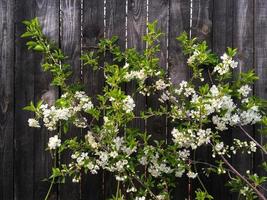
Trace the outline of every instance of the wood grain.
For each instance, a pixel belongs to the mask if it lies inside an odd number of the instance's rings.
[[[118,39],[117,43],[122,51],[123,51],[125,50],[126,42],[126,1],[114,0],[107,0],[106,3],[106,25],[105,29],[106,35],[107,38],[111,38],[112,36],[116,36],[119,38]],[[112,197],[112,195],[115,195],[116,188],[117,186],[117,182],[113,174],[109,172],[105,172],[104,181],[104,194],[105,194],[104,198],[107,199]],[[112,61],[112,59],[108,54],[105,60],[108,61]],[[125,90],[125,84],[123,84],[121,89]],[[120,63],[120,67],[123,67],[124,63]],[[122,130],[119,134],[124,134]]]
[[[256,72],[259,77],[259,79],[255,85],[255,94],[266,100],[267,98],[267,42],[267,37],[266,33],[267,29],[267,2],[263,0],[257,0],[259,1],[255,1],[254,10],[254,48],[255,68]],[[267,175],[260,167],[259,165],[263,162],[267,160],[267,156],[262,153],[258,152],[255,157],[255,161],[254,165],[257,173],[260,175]],[[255,135],[258,141],[262,144],[266,144],[267,142],[267,138],[262,135],[257,131],[256,131]],[[267,186],[267,184],[264,184],[265,189]],[[255,127],[259,129],[263,127]],[[267,193],[265,190],[265,195],[266,197]]]
[[[94,50],[94,48],[90,48],[96,46],[99,40],[104,37],[104,0],[91,0],[89,1],[84,1],[83,9],[83,31],[82,46],[88,50]],[[104,176],[102,170],[96,175],[90,175],[86,178],[83,179],[82,190],[82,199],[88,199],[93,200],[104,199]],[[91,96],[95,102],[96,94],[101,94],[104,83],[104,76],[103,71],[93,71],[91,68],[85,67],[83,69],[82,80],[85,85],[86,93]]]
[[[128,3],[128,12],[127,19],[128,23],[127,28],[127,44],[128,48],[134,48],[138,51],[142,52],[146,47],[146,45],[142,38],[146,34],[147,14],[147,1],[145,0],[129,0]],[[146,101],[144,96],[139,94],[137,94],[134,99],[136,105],[135,109],[135,113],[138,117],[140,115],[140,111],[143,111],[146,107]],[[142,131],[146,130],[145,129],[145,121],[140,119],[135,119],[131,124],[132,127],[138,128]],[[133,82],[126,85],[126,90],[128,94],[132,94],[136,87],[134,82]]]
[[[206,40],[209,45],[211,44],[212,38],[212,21],[213,11],[212,13],[213,5],[214,0],[193,0],[192,20],[192,36],[200,38],[198,39],[201,40]]]
[[[51,167],[51,162],[48,154],[43,150],[46,148],[47,136],[45,129],[38,130],[27,127],[27,119],[33,115],[22,110],[30,101],[40,99],[44,91],[49,90],[50,77],[42,72],[40,66],[41,59],[40,55],[31,52],[26,49],[25,40],[20,38],[20,36],[25,30],[24,25],[22,25],[21,20],[30,19],[34,17],[38,17],[45,33],[49,37],[57,41],[58,37],[58,24],[56,19],[59,8],[55,2],[51,0],[47,1],[40,0],[36,1],[28,0],[23,2],[16,2],[16,9],[20,11],[16,13],[16,40],[15,73],[15,124],[14,143],[15,141],[15,164],[14,169],[15,175],[14,182],[15,186],[14,191],[14,199],[28,199],[26,200],[44,198],[49,186],[49,182],[43,182],[42,179],[47,178]],[[51,199],[56,199],[57,194],[52,192]]]
[[[33,137],[34,135],[34,170],[34,199],[44,199],[47,193],[50,183],[47,181],[42,181],[47,178],[51,175],[52,160],[48,151],[44,151],[47,147],[48,138],[55,133],[49,133],[45,127],[40,128],[42,129],[34,129]],[[48,38],[51,41],[58,44],[59,36],[59,21],[58,16],[59,4],[57,1],[49,0],[38,0],[34,2],[36,6],[35,11],[35,16],[38,17],[44,33]],[[36,102],[40,100],[43,96],[49,94],[54,100],[58,95],[58,90],[55,88],[50,86],[51,78],[50,73],[44,72],[41,68],[40,63],[42,63],[42,57],[35,53],[36,57],[34,57],[36,64],[34,67],[34,101]],[[57,199],[57,186],[55,185],[49,199]],[[27,71],[23,72],[27,74]]]
[[[212,48],[212,24],[213,26],[212,19],[213,14],[215,11],[213,5],[214,1],[210,0],[193,0],[192,4],[192,25],[191,29],[192,37],[197,37],[199,41],[201,41],[205,40],[209,46],[209,48]],[[209,162],[212,161],[212,160],[209,147],[205,146],[203,146],[194,152],[192,152],[192,157],[199,161],[205,162]],[[202,189],[200,182],[196,179],[190,179],[191,185],[192,183],[191,195],[194,200],[195,196],[195,192],[197,188],[201,188]],[[206,176],[202,175],[198,176],[204,184],[208,189],[209,190],[212,186],[211,181]],[[201,166],[197,166],[199,167],[196,167],[199,174],[202,171]],[[206,77],[207,72],[203,72],[204,76]],[[195,84],[198,85],[198,83]]]
[[[168,67],[167,63],[168,55],[168,48],[167,50],[168,45],[167,42],[168,42],[169,8],[169,0],[161,0],[157,1],[149,1],[148,8],[149,8],[148,13],[148,19],[149,23],[151,23],[155,21],[157,21],[157,29],[161,29],[160,30],[163,34],[159,40],[159,41],[155,41],[160,44],[160,51],[157,55],[159,59],[159,63],[158,64],[159,66],[167,71],[167,67]],[[147,132],[153,135],[153,138],[160,140],[167,140],[167,124],[166,117],[162,116],[163,117],[152,117],[147,120]],[[157,94],[146,97],[146,104],[147,108],[151,108],[155,110],[159,109],[160,105],[157,99],[160,97],[158,94]],[[151,81],[153,80],[148,80]]]
[[[233,23],[234,17],[233,15],[234,5],[233,1],[229,0],[224,0],[222,1],[214,1],[213,9],[212,30],[212,39],[211,44],[212,50],[220,56],[226,51],[227,47],[233,47]],[[233,199],[230,193],[229,188],[225,187],[225,185],[228,181],[228,176],[218,176],[214,174],[210,176],[210,184],[208,190],[212,196],[216,199]],[[224,142],[228,144],[232,142],[232,131],[228,130],[221,135]],[[209,155],[210,162],[212,159],[210,153]]]
[[[245,1],[239,0],[234,2],[234,10],[233,33],[233,47],[238,49],[238,53],[236,59],[239,63],[238,68],[236,73],[242,72],[246,72],[254,68],[254,61],[253,57],[254,53],[253,35],[254,37],[253,28],[253,6],[254,6],[252,1]],[[247,170],[253,170],[253,157],[249,155],[243,155],[237,154],[232,161],[234,165],[241,173],[245,174]],[[240,140],[248,140],[247,136],[239,130],[233,130],[233,138],[240,138]],[[253,136],[253,127],[247,127],[247,131]]]
[[[14,164],[13,155],[13,134],[14,126],[13,128],[14,120],[14,55],[14,25],[13,27],[14,19],[14,1],[5,0],[1,0],[0,3],[0,164],[0,199],[7,200],[13,198],[13,188],[14,190],[13,180],[14,176],[13,171]]]
[[[186,0],[170,0],[169,23],[169,32],[168,36],[169,38],[168,51],[169,55],[168,66],[168,73],[171,80],[174,84],[177,84],[184,80],[187,80],[189,76],[189,71],[186,65],[186,59],[182,52],[182,51],[176,38],[178,36],[185,30],[188,34],[190,30],[190,1]],[[184,199],[188,197],[188,179],[184,177],[177,180],[176,188],[172,193],[172,198],[175,199],[180,200]],[[168,122],[168,132],[170,132],[172,128],[171,122]],[[170,133],[168,137],[171,137]]]
[[[61,13],[60,25],[61,28],[60,33],[60,40],[61,48],[66,56],[68,57],[66,61],[71,66],[72,72],[72,76],[69,82],[72,83],[81,83],[81,64],[80,60],[81,50],[81,0],[60,0],[60,9]],[[74,183],[72,182],[72,178],[67,178],[65,184],[60,185],[60,199],[68,200],[77,199],[81,199],[81,195],[80,184]],[[80,128],[71,127],[68,134],[61,136],[65,139],[76,137],[82,137]],[[71,152],[66,152],[61,155],[61,163],[69,163],[71,160],[70,155],[71,157]],[[68,191],[72,191],[71,193]]]

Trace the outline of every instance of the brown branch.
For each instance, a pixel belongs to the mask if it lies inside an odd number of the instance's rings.
[[[239,125],[239,128],[244,132],[242,133],[246,133],[244,134],[253,141],[266,155],[267,153],[267,152],[262,145],[257,142],[241,125]]]
[[[241,179],[248,185],[251,187],[261,200],[267,200],[261,192],[253,185],[243,176],[233,167],[223,155],[220,155],[220,156],[224,162],[234,173],[236,175]]]

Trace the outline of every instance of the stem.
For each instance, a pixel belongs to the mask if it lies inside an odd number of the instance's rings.
[[[209,78],[211,83],[214,84],[210,71],[209,69],[208,72]]]
[[[151,189],[147,187],[138,177],[131,175],[130,176],[136,180],[140,185],[141,183],[141,186],[147,189],[149,193],[153,198],[153,199],[158,200],[159,200],[155,194],[150,190]]]
[[[253,141],[266,155],[267,153],[267,152],[262,145],[257,142],[241,125],[239,125],[239,128],[244,132],[242,133],[246,133],[244,134]]]
[[[49,194],[50,196],[51,190],[52,188],[54,183],[55,177],[53,177],[53,178],[50,185],[49,189],[44,200],[48,200]]]
[[[205,186],[199,176],[198,174],[197,177],[197,178],[202,187],[205,191],[207,194],[208,192]],[[196,163],[191,161],[192,165],[193,164],[195,172],[197,172],[197,170]],[[193,157],[195,161],[195,155],[196,157],[195,152],[194,150]]]
[[[233,167],[223,155],[220,155],[222,159],[229,168],[241,179],[249,186],[251,187],[261,200],[267,200],[261,192],[254,186],[244,177]]]
[[[120,185],[120,181],[117,181],[117,187],[116,196],[116,200],[118,200],[119,192]]]

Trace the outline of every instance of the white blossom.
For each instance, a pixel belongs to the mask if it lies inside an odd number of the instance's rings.
[[[197,177],[198,173],[195,173],[191,171],[190,170],[187,174],[188,177],[193,179]]]
[[[200,55],[200,51],[196,49],[195,49],[192,56],[189,57],[187,61],[188,64],[191,65],[197,60],[199,55]]]
[[[30,118],[29,120],[28,118],[28,123],[29,127],[31,127],[40,128],[40,124],[39,123],[36,119],[32,118]]]
[[[127,188],[126,192],[128,193],[132,192],[136,192],[138,190],[134,187],[130,187],[132,188]]]
[[[251,90],[252,90],[247,84],[242,86],[238,89],[238,91],[243,97],[247,97]]]
[[[212,85],[211,89],[210,87],[210,92],[213,97],[217,97],[219,95],[219,91],[216,85]]]
[[[132,112],[135,106],[135,103],[132,97],[128,95],[123,101],[123,109],[127,112],[125,113],[129,113]]]
[[[125,79],[130,80],[134,79],[138,79],[142,81],[143,81],[145,80],[147,76],[143,68],[142,70],[138,71],[132,71],[129,73],[127,72],[124,77]]]
[[[163,81],[165,80],[159,79],[160,80],[156,81],[155,86],[157,90],[163,90],[170,85],[168,84],[167,84]]]
[[[219,63],[219,64],[215,66],[214,71],[214,72],[218,72],[220,75],[224,75],[225,73],[229,72],[230,68],[234,69],[235,68],[238,66],[238,62],[234,61],[230,56],[225,53],[224,52],[223,56],[221,56],[222,63]]]
[[[242,111],[240,114],[241,121],[241,125],[246,125],[250,124],[252,125],[260,121],[262,117],[262,116],[259,112],[259,110],[257,106],[252,106],[251,108],[245,111]]]
[[[143,196],[139,197],[136,197],[135,200],[145,200],[145,197]]]
[[[98,146],[97,142],[96,142],[92,132],[90,131],[89,130],[85,136],[85,139],[88,143],[93,149],[96,149]]]
[[[57,135],[54,136],[49,138],[48,147],[50,150],[53,150],[57,148],[58,146],[59,148],[61,144],[61,140],[57,137],[59,136]]]
[[[123,68],[127,68],[125,69],[129,68],[129,63],[126,62]]]

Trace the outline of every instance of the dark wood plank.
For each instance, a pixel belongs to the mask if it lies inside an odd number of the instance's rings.
[[[213,25],[212,32],[213,36],[212,41],[212,50],[220,56],[221,55],[225,52],[226,52],[227,47],[232,47],[233,45],[233,40],[232,42],[233,34],[233,9],[234,11],[233,5],[234,7],[233,2],[228,0],[223,0],[225,1],[214,1],[214,5],[213,22],[212,27]],[[232,199],[230,197],[225,196],[228,195],[229,191],[227,189],[224,185],[226,181],[226,178],[221,176],[212,176],[211,179],[212,183],[210,189],[211,194],[216,198],[220,198],[220,197]],[[225,143],[229,144],[232,140],[232,137],[228,136],[231,135],[231,131],[227,131],[222,137]],[[217,10],[217,12],[214,11]]]
[[[168,62],[168,70],[169,76],[174,84],[178,84],[183,80],[187,80],[189,76],[189,71],[186,65],[186,59],[182,52],[182,51],[176,38],[178,36],[185,30],[189,34],[190,26],[190,1],[186,0],[170,0],[169,23],[169,32],[168,36],[169,38],[168,51],[169,55]],[[182,200],[188,197],[187,193],[188,186],[188,182],[187,178],[183,177],[178,179],[176,188],[172,194],[172,199]],[[170,132],[172,127],[169,124],[168,128],[168,132]]]
[[[16,8],[18,11],[16,14],[16,42],[15,75],[15,122],[14,129],[15,127],[14,140],[15,145],[14,182],[14,198],[24,200],[28,199],[30,200],[34,199],[34,186],[33,182],[34,176],[34,172],[33,168],[34,162],[34,156],[33,154],[34,150],[33,146],[34,142],[34,130],[27,126],[27,121],[32,115],[21,110],[22,108],[34,99],[34,65],[39,63],[35,59],[34,54],[29,52],[28,51],[25,44],[25,41],[20,38],[20,36],[24,31],[24,27],[21,23],[21,21],[26,19],[33,18],[35,14],[32,6],[34,1],[27,1],[21,2],[21,1],[16,3]]]
[[[231,47],[233,46],[232,42],[233,34],[233,1],[229,0],[224,0],[222,1],[214,1],[213,10],[214,10],[213,14],[212,33],[213,34],[212,39],[212,50],[219,55],[222,55],[226,51],[227,47]],[[227,176],[223,176],[211,175],[210,178],[210,183],[208,190],[212,196],[216,199],[230,199],[232,198],[228,188],[224,185],[228,180]],[[231,131],[228,131],[221,135],[225,143],[228,144],[232,142]]]
[[[35,17],[39,17],[41,23],[44,31],[51,38],[57,41],[58,35],[58,25],[57,21],[58,7],[55,1],[50,0],[48,1],[37,0],[39,1],[28,0],[16,2],[16,9],[17,11],[15,16],[16,22],[15,31],[16,40],[15,73],[15,131],[14,135],[15,151],[15,162],[14,171],[15,175],[14,180],[14,199],[41,199],[45,196],[49,186],[49,182],[44,182],[41,180],[49,175],[51,166],[51,161],[48,154],[43,151],[47,145],[47,132],[43,129],[33,129],[28,127],[27,119],[33,116],[28,112],[23,111],[22,108],[30,102],[30,101],[39,99],[44,91],[49,89],[49,85],[50,79],[49,75],[43,73],[40,68],[41,57],[38,54],[28,51],[25,44],[25,40],[20,38],[20,36],[25,30],[24,25],[20,22],[23,20]],[[53,190],[51,199],[56,199],[57,197],[56,190]]]
[[[104,0],[91,0],[89,1],[84,1],[83,10],[83,31],[82,46],[88,50],[95,50],[89,47],[96,46],[99,40],[104,37]],[[104,199],[104,182],[103,184],[104,176],[100,171],[97,175],[90,175],[83,179],[82,190],[82,199],[95,200]],[[86,87],[86,91],[88,95],[95,99],[97,94],[100,94],[104,85],[104,78],[103,71],[94,71],[90,68],[85,67],[82,74],[83,82]]]
[[[167,50],[168,43],[167,45],[168,40],[169,10],[169,0],[161,0],[157,1],[149,1],[148,8],[148,20],[150,24],[156,20],[158,22],[157,26],[163,34],[160,39],[159,41],[160,47],[160,51],[157,55],[159,59],[159,66],[166,70],[167,70],[168,66],[167,64],[168,48]],[[166,140],[167,134],[167,124],[166,117],[162,116],[164,117],[153,117],[148,119],[147,122],[147,132],[151,134],[153,134],[153,138],[157,139]],[[159,109],[159,103],[157,99],[161,96],[159,95],[151,95],[146,98],[146,104],[147,108],[151,108],[154,110]]]
[[[118,36],[119,40],[118,39],[118,44],[123,51],[125,49],[126,35],[126,1],[114,0],[106,0],[106,26],[105,28],[106,32],[106,36],[107,38],[111,38],[113,36]]]
[[[259,77],[259,79],[256,84],[255,87],[255,94],[266,100],[267,98],[267,37],[266,33],[267,29],[267,1],[261,0],[257,0],[259,1],[255,1],[254,14],[254,44],[255,68],[256,72]],[[267,160],[267,156],[262,153],[257,153],[255,157],[255,168],[257,173],[261,175],[265,175],[266,177],[266,172],[263,171],[259,166],[261,163]],[[257,132],[256,131],[255,135],[258,141],[262,144],[266,144],[267,142],[267,138],[261,135]],[[267,185],[267,184],[263,185],[266,189]],[[266,191],[264,195],[267,195]],[[259,128],[261,127],[256,127]]]
[[[68,57],[67,61],[71,66],[73,75],[72,76],[72,83],[78,82],[78,84],[81,80],[81,68],[80,64],[81,46],[81,0],[62,0],[60,1],[61,15],[61,32],[60,36],[61,36],[60,40],[61,40],[60,44],[63,51]]]
[[[15,9],[14,5],[15,1],[1,0],[0,3],[0,11],[1,15],[0,20],[0,82],[0,164],[0,199],[4,200],[8,200],[13,198],[13,180],[14,176],[13,171],[14,164],[13,163],[13,134],[14,126],[13,128],[14,120],[14,88],[13,84],[14,74],[14,25],[13,27],[14,19],[14,13]]]
[[[192,32],[192,36],[197,37],[201,40],[206,40],[210,46],[211,43],[212,37],[212,18],[213,14],[212,10],[213,6],[213,0],[193,0],[192,3],[192,28],[191,27]]]
[[[147,15],[147,1],[145,0],[129,0],[128,3],[127,27],[127,47],[130,48],[134,48],[138,51],[143,52],[143,51],[146,47],[146,45],[142,38],[146,33]],[[144,96],[139,94],[138,94],[134,97],[135,105],[136,103],[135,111],[135,115],[139,115],[140,111],[144,110],[146,106],[146,100]],[[138,128],[142,131],[146,130],[145,129],[145,121],[140,119],[137,119],[132,122],[131,126]],[[128,94],[132,94],[132,93],[135,89],[135,83],[130,83],[126,85],[126,90]]]
[[[238,0],[234,2],[234,10],[233,33],[233,47],[238,49],[238,53],[236,59],[239,63],[238,68],[236,71],[237,73],[241,72],[246,72],[254,68],[254,62],[253,57],[254,53],[253,34],[253,16],[254,12],[253,10],[254,4],[253,6],[253,1],[246,1]],[[237,154],[232,161],[235,167],[243,174],[245,174],[247,170],[253,170],[253,157],[248,155],[243,155]],[[233,133],[233,138],[240,138],[240,140],[248,140],[247,136],[246,136],[240,131],[235,131],[234,129]],[[247,131],[253,136],[253,127],[247,127]]]
[[[68,57],[66,61],[71,66],[72,72],[72,78],[68,81],[71,83],[77,83],[81,82],[81,67],[80,63],[81,47],[81,0],[60,0],[60,9],[61,13],[60,18],[60,23],[61,27],[60,34],[60,40],[61,48],[66,56]],[[67,178],[65,184],[60,185],[59,193],[61,199],[63,200],[81,199],[80,187],[80,183],[73,183],[71,178]],[[76,136],[81,137],[81,130],[72,126],[68,134],[61,136],[65,139],[76,137]],[[71,157],[71,152],[66,152],[61,155],[61,163],[64,163],[68,164],[71,160],[70,155]],[[68,191],[72,191],[71,193]]]
[[[118,39],[117,43],[119,46],[121,50],[125,50],[126,42],[126,1],[116,0],[107,0],[106,3],[106,25],[105,29],[106,35],[104,35],[108,38],[110,38],[113,36],[118,36]],[[111,198],[111,196],[115,194],[117,183],[113,174],[105,171],[104,182],[104,189],[105,199]],[[125,85],[123,85],[122,88],[125,89]],[[111,58],[107,58],[106,61],[107,61]],[[121,63],[121,68],[123,65],[123,63]],[[122,134],[124,133],[119,133]]]
[[[43,181],[43,179],[47,178],[51,175],[52,161],[49,152],[44,151],[46,150],[48,138],[53,134],[47,132],[46,128],[42,127],[41,129],[34,129],[34,168],[34,199],[44,199],[47,193],[50,183],[46,181]],[[34,11],[40,22],[44,33],[49,39],[57,44],[59,39],[59,21],[58,17],[59,13],[59,4],[57,1],[49,0],[39,0],[35,1],[36,7]],[[48,95],[55,99],[58,94],[58,92],[55,88],[50,86],[51,78],[50,74],[45,72],[41,68],[40,64],[42,61],[42,57],[36,54],[36,62],[39,64],[34,66],[34,101],[37,102],[43,97]],[[49,199],[57,199],[57,189],[56,185],[55,185]]]
[[[201,41],[205,40],[209,46],[209,48],[212,48],[212,20],[213,12],[215,12],[213,9],[213,0],[193,0],[192,3],[192,24],[191,31],[192,37],[196,37]],[[204,162],[211,162],[212,160],[210,153],[210,149],[208,147],[204,146],[203,146],[195,152],[195,158],[196,160],[200,160]],[[189,183],[190,181],[192,186],[191,191],[191,198],[194,199],[196,189],[198,188],[203,189],[201,185],[197,179],[191,180],[189,178]],[[201,166],[196,168],[198,169],[200,175],[199,177],[202,181],[209,192],[210,188],[212,187],[211,182],[210,180],[203,175],[202,177],[201,173]],[[192,156],[194,153],[193,151]],[[217,194],[220,195],[222,194]]]
[[[189,73],[188,69],[186,65],[186,59],[182,52],[182,51],[176,38],[178,36],[185,30],[188,34],[190,30],[190,1],[184,0],[180,0],[178,1],[174,0],[170,0],[169,27],[169,49],[168,47],[169,54],[168,67],[169,75],[173,83],[176,84],[180,83],[183,80],[185,80],[189,78]]]

